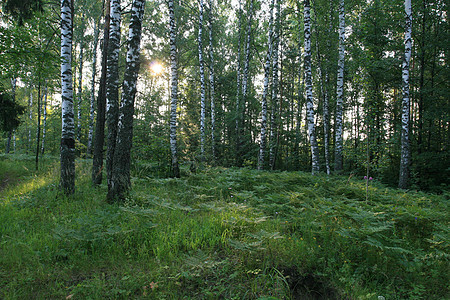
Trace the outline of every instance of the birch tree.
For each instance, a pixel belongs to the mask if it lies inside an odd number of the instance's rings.
[[[209,21],[208,25],[209,29],[209,47],[210,69],[210,74],[209,78],[210,84],[210,88],[211,122],[211,144],[212,158],[214,162],[216,155],[215,144],[215,87],[215,83],[214,60],[213,36],[213,13],[212,0],[209,0]]]
[[[95,84],[97,68],[97,53],[99,34],[99,22],[94,22],[94,39],[93,44],[92,67],[91,89],[90,100],[90,104],[89,125],[87,151],[88,155],[92,155],[92,148],[93,132],[94,126],[95,104]]]
[[[28,152],[31,148],[31,127],[33,120],[33,113],[32,109],[33,105],[33,85],[30,85],[30,95],[28,101],[28,122],[29,120],[28,127],[28,134],[27,147],[26,151],[28,154]]]
[[[105,0],[105,20],[103,38],[101,70],[101,75],[97,100],[97,106],[96,125],[93,148],[93,159],[92,178],[93,184],[99,185],[102,181],[103,159],[103,154],[105,121],[106,99],[106,79],[108,55],[109,36],[110,26],[110,0]]]
[[[241,132],[240,134],[241,107],[240,99],[241,89],[241,48],[242,40],[241,35],[242,19],[241,0],[239,0],[238,13],[238,40],[237,69],[236,71],[237,75],[236,98],[236,109],[235,107],[236,113],[235,117],[236,141],[236,152],[235,150],[236,158],[236,165],[240,165],[240,145],[241,141],[240,138]]]
[[[273,9],[275,4],[275,0],[271,0],[270,11],[268,35],[268,46],[264,70],[264,78],[263,91],[261,105],[261,124],[260,141],[260,145],[258,165],[258,169],[261,170],[264,168],[265,155],[266,149],[267,110],[267,96],[269,88],[270,68],[272,57],[272,51],[273,29]]]
[[[251,32],[252,28],[253,14],[254,0],[250,0],[250,7],[248,13],[248,20],[246,36],[245,62],[244,67],[242,85],[242,94],[244,102],[246,101],[246,98],[248,94],[249,78],[250,59],[251,51],[250,47],[251,45]]]
[[[134,0],[131,11],[131,17],[127,44],[128,46],[123,85],[123,95],[120,107],[120,111],[118,124],[117,141],[114,157],[114,163],[110,188],[108,191],[108,198],[110,201],[114,199],[119,200],[124,200],[124,195],[131,187],[130,173],[131,153],[133,130],[134,107],[136,91],[136,86],[140,65],[140,46],[142,26],[142,21],[144,12],[145,0]]]
[[[306,97],[307,107],[307,122],[309,139],[311,150],[312,171],[313,175],[319,172],[319,154],[317,142],[315,132],[315,119],[312,87],[311,44],[310,7],[310,0],[304,0],[304,48],[305,54],[304,58],[305,78]]]
[[[198,52],[199,58],[200,78],[201,88],[200,93],[201,97],[200,102],[201,100],[200,129],[200,140],[201,156],[202,162],[204,159],[205,132],[206,103],[205,105],[205,76],[204,71],[203,48],[202,42],[203,20],[203,15],[204,5],[203,0],[199,0],[199,18],[198,41]]]
[[[61,0],[61,90],[62,100],[61,104],[62,112],[62,129],[60,155],[61,159],[61,186],[66,194],[72,194],[75,190],[75,147],[74,116],[73,97],[72,74],[72,45],[73,29],[72,0]]]
[[[114,161],[114,155],[116,142],[119,107],[119,95],[118,91],[119,83],[119,74],[118,65],[120,41],[120,31],[121,13],[120,0],[111,0],[110,13],[110,28],[108,50],[107,75],[106,81],[107,117],[108,132],[107,139],[107,147],[106,168],[107,174],[108,190],[112,189],[111,184],[112,184],[111,180]]]
[[[175,177],[180,177],[180,172],[178,163],[177,144],[177,111],[178,89],[178,79],[177,56],[177,50],[176,41],[177,29],[174,11],[174,0],[168,0],[169,16],[170,27],[169,31],[170,43],[171,81],[171,94],[170,117],[170,143],[172,166],[172,175]]]
[[[336,114],[335,137],[335,171],[342,171],[343,167],[343,109],[344,111],[343,105],[344,97],[343,99],[344,83],[344,73],[345,51],[345,15],[344,0],[339,0],[339,55],[338,62],[337,85]]]
[[[409,184],[409,171],[410,159],[409,136],[410,106],[409,75],[409,67],[411,56],[411,48],[412,40],[411,36],[412,28],[412,17],[411,0],[405,0],[404,4],[405,8],[405,38],[404,42],[405,46],[405,51],[402,69],[402,93],[403,97],[402,102],[402,111],[401,150],[400,172],[399,179],[399,188],[406,189]]]
[[[48,88],[49,87],[45,86],[44,91],[43,104],[42,102],[43,108],[43,131],[42,138],[41,153],[44,154],[45,150],[46,133],[47,129],[47,102],[48,92]]]
[[[77,105],[77,138],[80,142],[81,141],[82,113],[82,95],[83,87],[82,89],[83,71],[84,46],[85,23],[85,14],[83,13],[81,17],[82,18],[81,23],[81,28],[79,46],[79,54],[78,61],[79,65],[78,72],[78,87],[77,96],[78,100]]]
[[[275,2],[276,9],[275,12],[275,26],[273,40],[272,67],[272,93],[271,100],[272,104],[271,113],[270,139],[269,162],[270,168],[273,170],[275,166],[276,146],[277,146],[278,134],[277,130],[278,124],[277,120],[278,116],[279,77],[278,75],[279,69],[278,65],[279,61],[280,27],[280,4],[279,0]]]

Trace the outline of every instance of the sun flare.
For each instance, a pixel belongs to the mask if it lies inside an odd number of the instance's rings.
[[[150,68],[154,75],[160,75],[163,71],[164,68],[162,64],[158,62],[155,61],[151,63]]]

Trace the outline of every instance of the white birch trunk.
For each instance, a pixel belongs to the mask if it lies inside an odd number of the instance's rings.
[[[258,170],[264,170],[264,165],[266,148],[267,112],[267,96],[269,88],[270,68],[272,57],[272,52],[273,30],[273,10],[275,2],[274,0],[271,1],[268,33],[268,48],[266,56],[266,60],[264,70],[264,79],[262,99],[261,106],[262,104],[261,115],[261,122],[260,143],[260,147],[258,165]]]
[[[245,53],[246,57],[245,60],[243,76],[242,88],[242,92],[244,103],[246,99],[248,92],[248,87],[250,60],[251,48],[250,50],[251,38],[251,30],[253,18],[253,10],[254,2],[255,1],[251,0],[249,12],[248,11],[249,17],[247,27],[247,33],[246,48]]]
[[[108,127],[107,144],[106,169],[107,173],[108,191],[113,187],[109,186],[112,184],[111,179],[114,162],[114,155],[116,142],[119,105],[119,95],[118,91],[119,81],[118,64],[119,58],[120,36],[121,8],[119,0],[111,0],[110,13],[110,28],[107,70],[107,84],[106,88],[107,110],[107,123]]]
[[[25,152],[29,153],[28,152],[31,148],[31,133],[32,119],[32,115],[33,97],[33,87],[31,84],[30,89],[30,93],[28,105],[29,113],[28,135],[27,146],[27,151]]]
[[[345,17],[344,0],[339,0],[339,55],[338,62],[337,85],[336,114],[335,137],[335,171],[342,171],[343,167],[343,116],[344,112],[343,104],[344,98],[343,94],[344,90],[344,73],[345,51]]]
[[[75,190],[75,136],[74,115],[73,96],[72,73],[72,47],[73,27],[72,0],[61,0],[61,90],[62,100],[61,104],[62,108],[62,125],[61,148],[61,186],[66,194],[72,194]]]
[[[177,50],[176,43],[177,29],[174,11],[174,0],[169,0],[168,3],[169,12],[170,32],[169,31],[170,39],[170,51],[171,73],[171,93],[170,116],[170,144],[172,160],[172,171],[174,177],[180,177],[179,164],[178,166],[177,143],[177,111],[178,89],[178,80],[177,57]]]
[[[210,84],[211,120],[211,144],[212,158],[214,162],[216,156],[215,141],[216,140],[215,135],[215,83],[214,60],[213,36],[213,16],[212,0],[209,0],[209,45],[210,67],[210,74],[209,78]]]
[[[276,5],[275,16],[275,25],[273,41],[272,66],[272,95],[271,100],[272,104],[271,111],[270,141],[269,158],[269,164],[271,169],[273,170],[275,166],[275,161],[277,141],[278,137],[277,136],[278,101],[278,92],[279,79],[278,75],[279,69],[278,65],[279,61],[279,44],[280,22],[280,4],[279,0],[276,0],[275,5]]]
[[[324,137],[325,157],[326,171],[328,175],[331,173],[329,154],[329,140],[330,122],[329,103],[329,99],[328,88],[327,88],[329,80],[328,73],[325,74],[324,101],[323,107],[324,129]]]
[[[241,84],[241,41],[242,14],[241,7],[241,0],[239,0],[238,25],[238,46],[237,69],[237,76],[236,99],[236,114],[235,118],[236,140],[236,165],[240,164],[240,130],[241,108],[240,109],[241,104],[240,102]]]
[[[144,12],[145,0],[134,0],[132,6],[128,38],[127,42],[128,46],[123,85],[123,96],[121,101],[117,135],[116,150],[114,154],[114,162],[111,188],[108,192],[108,199],[123,201],[125,194],[131,187],[130,169],[132,140],[133,136],[133,127],[134,107],[137,81],[140,65],[140,46],[142,27],[142,21]]]
[[[93,130],[94,126],[95,104],[95,83],[97,68],[97,52],[98,44],[99,30],[99,26],[98,22],[95,22],[94,27],[94,42],[93,49],[92,72],[91,89],[90,102],[89,126],[87,150],[88,155],[92,155],[92,150]]]
[[[307,122],[309,139],[311,150],[312,172],[313,174],[317,174],[319,171],[319,154],[317,142],[315,132],[315,120],[312,85],[311,56],[311,41],[310,8],[310,0],[304,0],[304,30],[305,40],[304,44],[305,52],[304,62],[305,68],[306,97],[307,105]]]
[[[41,153],[44,154],[45,150],[46,133],[47,121],[47,105],[48,89],[46,85],[44,91],[43,104],[42,102],[43,108],[43,133],[42,138]]]
[[[199,18],[198,41],[198,45],[199,65],[200,69],[201,95],[201,99],[200,131],[200,138],[201,158],[202,162],[204,160],[205,140],[205,120],[206,114],[205,93],[206,95],[205,88],[205,79],[204,70],[203,51],[202,39],[203,23],[203,13],[204,7],[203,0],[199,0]]]
[[[399,180],[399,188],[406,189],[409,185],[409,173],[410,157],[409,134],[410,110],[410,102],[409,79],[409,67],[411,56],[412,39],[411,35],[412,27],[412,17],[411,0],[404,0],[406,18],[405,19],[406,22],[405,27],[405,52],[402,70],[402,77],[403,81],[402,90],[403,95],[402,106],[402,120],[401,143],[401,156]]]

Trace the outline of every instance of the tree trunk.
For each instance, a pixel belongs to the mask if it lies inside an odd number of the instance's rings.
[[[344,0],[339,0],[339,53],[338,64],[337,85],[336,114],[335,137],[335,171],[340,172],[343,168],[343,102],[344,100],[343,95],[344,83],[345,41],[345,19]]]
[[[106,165],[108,190],[112,190],[112,173],[114,162],[115,149],[116,143],[119,108],[119,75],[118,64],[119,58],[120,36],[121,9],[120,0],[111,0],[110,15],[110,31],[108,49],[107,76],[106,82],[107,116],[107,124],[108,128],[107,141],[107,150]]]
[[[42,102],[43,108],[43,130],[42,141],[41,150],[42,156],[45,152],[45,145],[46,137],[47,119],[47,105],[48,89],[46,85],[44,91],[43,104]]]
[[[329,106],[328,83],[328,74],[325,70],[325,72],[321,69],[321,73],[322,81],[321,83],[323,96],[323,116],[324,138],[324,146],[326,171],[328,175],[331,173],[329,159],[329,130],[330,126]],[[325,76],[324,75],[323,73],[325,73]]]
[[[31,133],[32,119],[32,115],[33,97],[33,85],[30,85],[30,93],[28,105],[29,112],[28,125],[28,136],[26,153],[28,154],[28,153],[31,148]]]
[[[401,142],[401,160],[400,165],[399,188],[406,189],[409,185],[409,176],[410,154],[409,139],[410,103],[409,80],[409,67],[411,56],[411,47],[412,41],[411,39],[412,23],[411,0],[405,0],[405,11],[406,15],[405,34],[405,52],[402,70],[403,83],[402,88],[403,95],[402,106],[402,119]]]
[[[98,185],[102,183],[103,157],[103,153],[105,129],[106,92],[106,77],[107,71],[108,51],[109,39],[110,17],[110,1],[106,0],[105,7],[105,18],[102,53],[102,68],[97,101],[97,108],[96,125],[93,148],[93,159],[92,178],[93,184]]]
[[[240,123],[241,119],[241,103],[240,99],[241,85],[240,78],[241,80],[241,37],[242,17],[241,4],[241,0],[239,0],[239,4],[238,21],[239,22],[238,29],[238,40],[237,75],[236,99],[236,114],[235,118],[236,138],[236,152],[235,150],[236,157],[235,162],[238,167],[241,163],[241,154],[240,156],[241,148],[241,137],[240,139],[241,131]]]
[[[268,34],[268,47],[266,56],[266,60],[264,70],[264,84],[262,98],[261,122],[260,143],[260,147],[258,165],[258,170],[264,170],[264,165],[266,149],[267,112],[267,96],[269,87],[270,67],[271,62],[272,58],[272,52],[273,30],[273,12],[275,1],[273,0],[271,1]]]
[[[209,0],[209,43],[210,65],[210,75],[209,79],[210,83],[210,91],[211,113],[211,145],[212,157],[213,163],[216,159],[216,155],[215,140],[216,142],[215,133],[215,83],[214,60],[213,37],[213,16],[212,0]]]
[[[169,0],[168,3],[170,23],[170,50],[171,72],[171,94],[170,117],[170,143],[172,163],[172,173],[173,177],[180,177],[180,173],[178,161],[177,146],[177,111],[178,89],[178,79],[177,56],[177,50],[176,43],[177,29],[174,11],[174,0]]]
[[[201,97],[200,101],[201,106],[200,123],[200,140],[201,156],[201,160],[204,161],[205,157],[205,152],[204,154],[205,146],[205,121],[206,113],[205,94],[206,94],[204,69],[203,52],[202,38],[203,26],[203,13],[204,7],[203,0],[200,0],[199,15],[198,43],[198,47],[199,63],[200,72],[201,92],[200,90]]]
[[[36,143],[35,162],[35,168],[37,172],[38,170],[39,161],[40,143],[41,123],[41,84],[39,80],[38,87],[38,99],[37,108],[37,126]]]
[[[125,194],[131,187],[130,173],[131,153],[133,129],[134,106],[136,91],[136,86],[140,65],[140,48],[142,21],[144,12],[145,0],[134,0],[131,12],[131,16],[128,39],[128,47],[123,85],[123,95],[120,107],[120,113],[118,127],[116,149],[114,155],[114,163],[111,183],[111,187],[108,191],[108,197],[109,201],[116,200],[123,201]]]
[[[310,18],[310,0],[305,0],[304,3],[304,43],[305,55],[304,59],[305,71],[305,75],[307,103],[307,116],[308,132],[311,150],[312,174],[317,174],[319,171],[319,154],[317,142],[315,132],[315,119],[313,97],[312,85],[311,56],[311,41]]]
[[[85,15],[83,14],[81,18],[82,18],[82,23],[81,28],[82,26],[81,38],[79,44],[80,50],[79,55],[78,84],[78,90],[77,95],[78,99],[77,108],[77,140],[81,142],[82,112],[82,89],[83,69],[83,65],[84,43],[84,39]]]
[[[66,194],[72,194],[75,190],[75,143],[74,120],[73,93],[72,78],[72,48],[73,26],[73,17],[72,13],[73,3],[71,0],[61,0],[61,74],[62,116],[61,154],[61,186]]]
[[[275,161],[277,149],[278,133],[278,92],[279,87],[278,76],[278,70],[279,72],[278,63],[279,57],[278,53],[279,49],[280,29],[280,4],[279,0],[275,2],[276,7],[275,14],[275,26],[273,40],[272,67],[272,95],[271,100],[272,104],[271,113],[270,140],[269,159],[269,163],[270,169],[274,169],[275,165]]]
[[[97,52],[99,32],[99,26],[98,22],[95,22],[94,27],[94,40],[93,51],[92,70],[91,91],[90,104],[89,127],[88,138],[87,149],[87,153],[89,156],[92,155],[92,150],[93,130],[94,126],[95,104],[95,83],[97,68]]]

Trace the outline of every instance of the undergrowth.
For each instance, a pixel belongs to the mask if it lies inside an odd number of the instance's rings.
[[[362,179],[320,175],[316,176],[298,172],[266,172],[244,169],[207,168],[197,173],[191,173],[186,169],[181,179],[161,178],[135,165],[132,192],[122,205],[110,205],[105,202],[106,186],[92,187],[90,183],[90,162],[86,160],[77,161],[77,192],[69,198],[58,189],[58,160],[48,158],[38,173],[34,172],[32,157],[1,157],[0,161],[0,179],[7,179],[0,192],[0,299],[43,299],[68,297],[72,299],[127,299],[131,298],[174,299],[381,299],[446,299],[448,295],[449,270],[448,193],[440,196],[411,191],[407,192],[388,188],[376,182],[371,182],[368,201],[366,201],[365,183]]]

